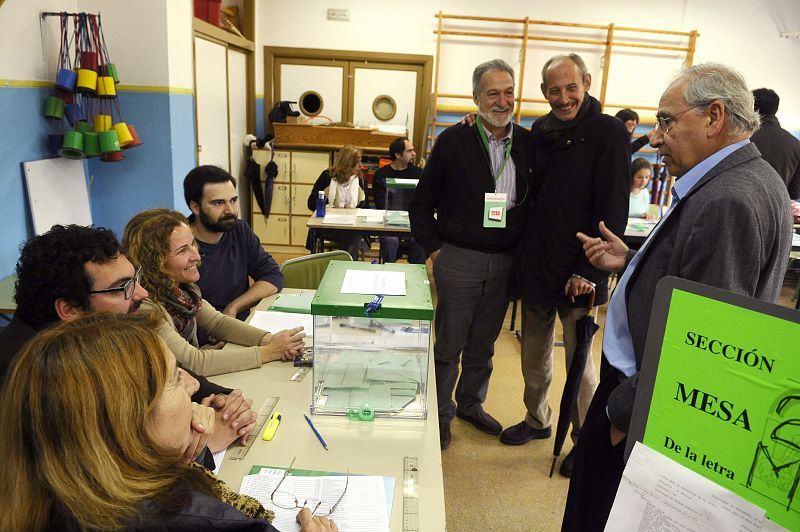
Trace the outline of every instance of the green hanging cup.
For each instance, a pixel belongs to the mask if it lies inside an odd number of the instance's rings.
[[[94,132],[89,131],[84,133],[83,134],[83,151],[87,157],[97,157],[101,155],[101,153],[98,134]]]
[[[64,101],[59,98],[55,96],[50,96],[46,98],[45,105],[44,116],[49,118],[62,119],[64,115],[65,105]]]
[[[74,129],[82,133],[92,132],[92,125],[85,120],[79,120],[75,122]]]
[[[64,135],[64,139],[62,147],[58,152],[59,156],[69,159],[82,159],[86,156],[83,151],[83,134],[77,131],[67,131]]]
[[[100,151],[103,153],[107,153],[120,151],[119,139],[116,131],[112,130],[99,132],[98,135]]]

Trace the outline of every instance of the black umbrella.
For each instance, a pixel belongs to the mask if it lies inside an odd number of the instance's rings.
[[[594,308],[595,294],[594,289],[591,293],[587,314],[583,317],[576,321],[576,348],[566,378],[559,408],[559,413],[554,444],[553,459],[549,476],[552,477],[556,462],[561,452],[570,422],[572,409],[576,401],[580,385],[590,348],[591,340],[599,327],[594,320]]]

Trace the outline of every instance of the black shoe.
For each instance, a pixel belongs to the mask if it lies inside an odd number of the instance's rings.
[[[493,435],[497,435],[501,433],[503,427],[492,416],[485,412],[481,406],[477,406],[468,412],[456,411],[456,417],[465,420],[483,432]]]
[[[537,429],[530,427],[523,419],[523,421],[503,431],[500,438],[501,442],[508,445],[521,445],[535,439],[548,439],[551,435],[551,428]]]
[[[559,473],[566,478],[570,478],[571,474],[573,470],[574,458],[574,453],[575,449],[574,446],[563,460],[559,468]]]
[[[451,441],[451,433],[449,424],[439,423],[440,441],[440,449],[443,450],[447,449],[450,445]]]

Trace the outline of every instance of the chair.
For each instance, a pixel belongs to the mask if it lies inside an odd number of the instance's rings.
[[[309,289],[317,289],[320,283],[330,261],[335,260],[352,261],[353,259],[347,251],[341,250],[332,251],[307,255],[285,261],[279,268],[284,278],[284,288]]]

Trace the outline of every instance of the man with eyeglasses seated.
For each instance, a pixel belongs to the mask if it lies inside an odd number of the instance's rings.
[[[17,307],[14,317],[10,324],[0,332],[0,384],[4,381],[9,367],[16,354],[40,331],[59,321],[71,321],[93,310],[105,310],[117,313],[134,313],[149,294],[139,283],[140,275],[120,250],[119,243],[111,230],[73,225],[65,226],[55,225],[46,233],[33,237],[23,247],[16,268],[17,278],[15,296]],[[240,390],[232,390],[209,382],[206,378],[185,370],[188,375],[184,381],[194,403],[213,407],[215,415],[212,419],[204,418],[206,410],[197,408],[198,416],[192,421],[197,429],[195,445],[190,451],[194,460],[203,453],[204,465],[213,466],[213,460],[202,451],[207,447],[214,452],[224,449],[237,439],[244,440],[254,427],[256,415],[251,408],[252,400],[244,398]]]

